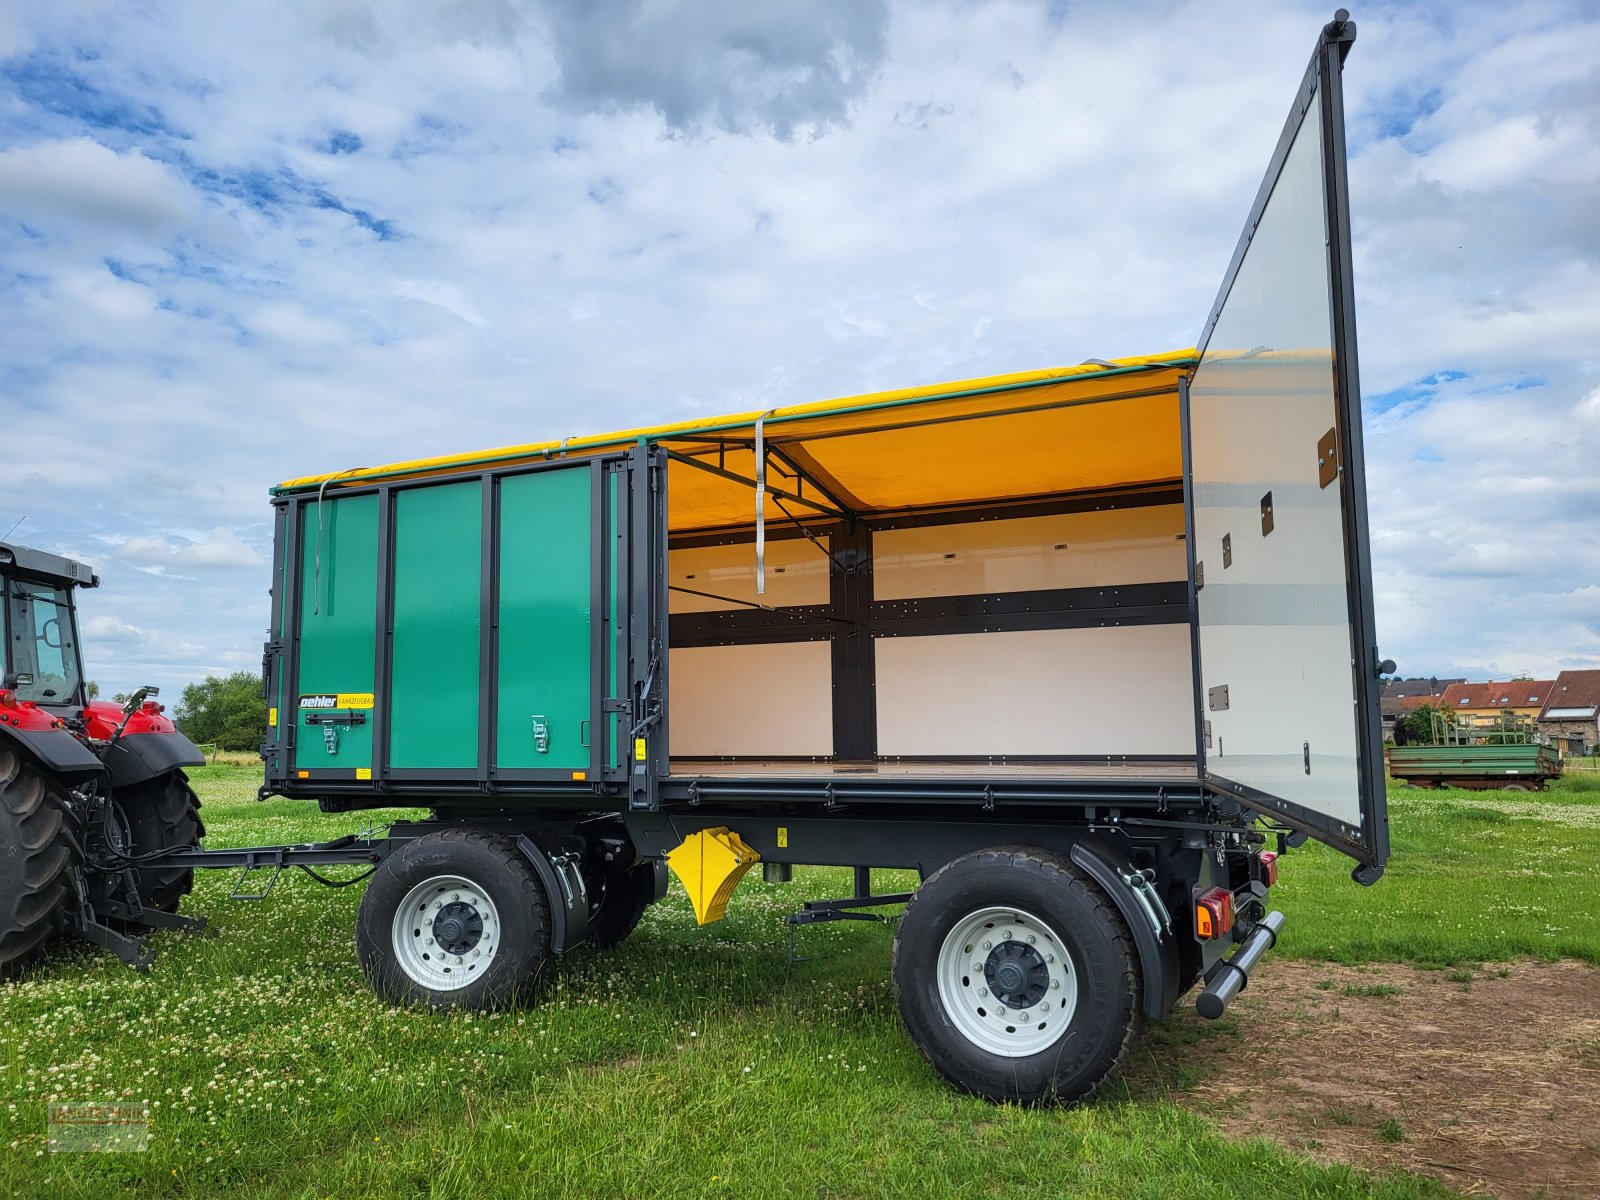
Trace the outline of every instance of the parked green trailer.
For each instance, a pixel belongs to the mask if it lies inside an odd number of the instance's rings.
[[[1408,785],[1432,787],[1452,787],[1476,790],[1542,790],[1548,781],[1561,776],[1560,758],[1555,747],[1536,743],[1530,740],[1500,744],[1452,744],[1395,746],[1388,751],[1390,775]]]
[[[939,1073],[961,1089],[1023,1104],[1090,1096],[1129,1057],[1143,1019],[1161,1019],[1191,989],[1204,1016],[1220,1016],[1283,925],[1269,903],[1281,852],[1313,836],[1351,856],[1357,881],[1376,882],[1388,856],[1378,676],[1365,503],[1340,81],[1355,29],[1342,10],[1321,34],[1197,348],[295,479],[276,488],[271,633],[263,661],[271,714],[263,794],[302,798],[329,812],[411,805],[418,815],[377,834],[312,846],[174,850],[167,861],[190,867],[374,864],[358,918],[357,951],[373,987],[394,1001],[471,1009],[530,995],[552,955],[622,940],[676,872],[702,924],[721,917],[740,878],[759,863],[772,880],[805,863],[855,867],[854,895],[804,906],[792,923],[839,919],[902,902],[892,968],[905,1027]],[[873,894],[873,868],[915,870],[914,894]]]

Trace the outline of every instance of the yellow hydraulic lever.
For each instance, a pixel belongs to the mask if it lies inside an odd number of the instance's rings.
[[[702,925],[722,919],[734,889],[747,871],[760,859],[759,853],[726,827],[713,827],[690,835],[667,855],[667,862],[682,883],[693,905],[698,924]]]

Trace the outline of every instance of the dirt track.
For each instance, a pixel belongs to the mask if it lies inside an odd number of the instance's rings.
[[[1219,1120],[1225,1132],[1239,1136],[1266,1136],[1321,1161],[1432,1174],[1467,1194],[1563,1198],[1600,1196],[1600,968],[1572,962],[1492,964],[1469,973],[1388,965],[1355,967],[1276,961],[1261,971],[1230,1009],[1221,1029],[1208,1029],[1187,1003],[1157,1038],[1144,1069],[1181,1085],[1174,1098]]]

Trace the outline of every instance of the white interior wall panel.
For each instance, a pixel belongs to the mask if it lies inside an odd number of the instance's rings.
[[[668,592],[670,613],[722,611],[744,607],[733,600],[776,606],[822,604],[829,602],[829,563],[820,550],[805,539],[786,538],[767,541],[765,551],[765,594],[756,593],[756,555],[753,542],[734,545],[677,548],[668,552],[669,584],[727,598],[716,600],[679,591]]]
[[[873,534],[874,598],[882,600],[1182,581],[1187,576],[1182,505],[1159,505],[879,531]]]
[[[833,753],[831,649],[828,642],[791,643],[672,648],[669,660],[670,713],[669,750],[674,757],[769,756],[829,756]]]
[[[878,638],[875,642],[879,753],[887,756],[1010,755],[1194,755],[1195,737],[1189,627],[1179,624]]]

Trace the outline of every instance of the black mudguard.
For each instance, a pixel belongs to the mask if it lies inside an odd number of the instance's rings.
[[[24,730],[0,722],[0,745],[13,744],[39,763],[43,769],[65,783],[72,784],[86,781],[98,775],[105,769],[100,759],[71,733],[64,729],[42,730]]]
[[[129,734],[112,743],[105,756],[105,766],[110,771],[113,790],[141,783],[179,768],[204,765],[204,754],[181,732]]]
[[[1171,929],[1165,926],[1159,931],[1152,927],[1151,918],[1128,880],[1134,869],[1123,854],[1102,840],[1078,842],[1071,851],[1071,859],[1095,879],[1115,903],[1131,933],[1139,956],[1143,981],[1142,1007],[1145,1014],[1156,1021],[1162,1019],[1174,1008],[1179,992],[1179,962]]]

